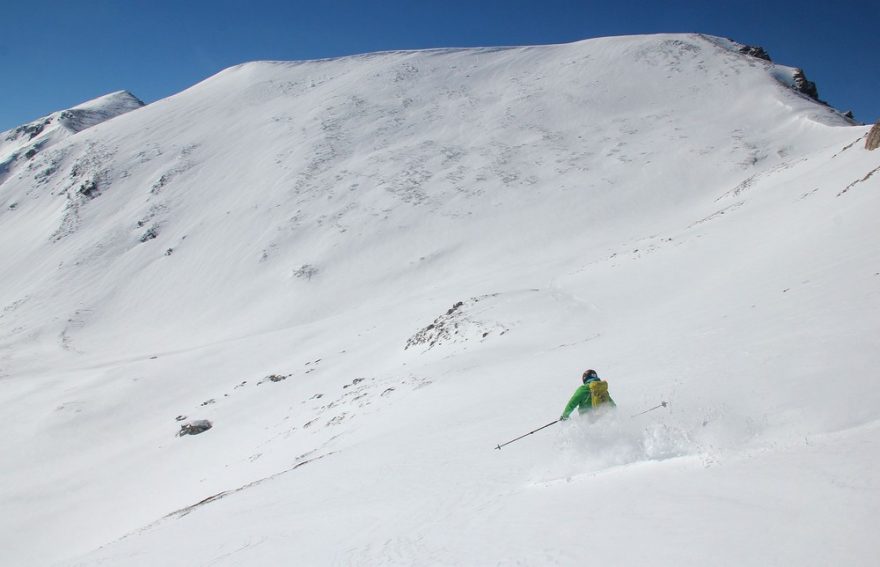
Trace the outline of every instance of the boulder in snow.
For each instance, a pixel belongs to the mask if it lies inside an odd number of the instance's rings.
[[[177,436],[192,435],[197,435],[212,428],[212,423],[208,420],[195,420],[191,422],[183,424]]]

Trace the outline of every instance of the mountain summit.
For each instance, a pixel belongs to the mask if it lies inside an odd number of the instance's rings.
[[[118,91],[81,104],[69,109],[54,113],[0,134],[0,182],[19,163],[32,159],[38,152],[47,148],[71,135],[101,123],[114,117],[144,106],[143,102],[127,91]]]
[[[863,149],[867,128],[798,91],[798,70],[749,54],[741,44],[712,36],[671,34],[606,38],[553,46],[388,52],[318,61],[246,63],[226,70],[184,91],[49,144],[27,158],[20,152],[45,132],[15,129],[16,160],[0,187],[0,421],[7,433],[0,444],[0,544],[12,564],[325,564],[574,565],[583,562],[586,533],[592,561],[613,564],[870,564],[877,555],[870,522],[880,491],[867,471],[879,455],[880,394],[868,369],[878,366],[878,153]],[[607,382],[619,410],[603,422],[571,419],[496,452],[493,448],[558,416],[588,367]],[[121,93],[119,109],[140,105]]]

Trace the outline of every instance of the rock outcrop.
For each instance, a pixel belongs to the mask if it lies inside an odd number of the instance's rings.
[[[764,60],[769,62],[773,62],[768,52],[762,47],[758,46],[754,46],[744,45],[739,50],[739,52],[744,54]]]
[[[801,68],[796,68],[792,77],[794,90],[803,94],[824,105],[828,106],[827,102],[820,99],[816,83],[807,79],[805,72]],[[768,62],[772,62],[770,55],[763,47],[747,45],[743,45],[737,50],[742,54],[764,60]],[[848,118],[853,119],[851,112]]]
[[[867,137],[865,146],[867,150],[871,151],[877,149],[880,145],[880,121],[878,121],[872,128],[869,132]]]
[[[796,69],[795,73],[793,77],[795,85],[795,90],[823,104],[828,104],[824,101],[820,100],[817,87],[815,82],[809,81],[802,69]]]

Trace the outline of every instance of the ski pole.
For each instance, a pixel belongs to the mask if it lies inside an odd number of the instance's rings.
[[[633,418],[658,409],[667,407],[668,403],[669,402],[663,401],[660,404],[644,411],[631,416]]]
[[[505,443],[499,445],[495,448],[500,450],[503,447],[521,439],[527,436],[535,433],[552,425],[556,423],[561,420],[557,419],[541,427],[523,435]]]

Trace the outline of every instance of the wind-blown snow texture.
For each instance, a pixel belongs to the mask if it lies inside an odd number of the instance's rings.
[[[0,550],[9,565],[580,565],[584,562],[623,565],[872,565],[880,551],[873,529],[880,507],[876,469],[880,455],[880,394],[873,376],[880,362],[880,247],[877,230],[880,155],[860,144],[868,130],[788,88],[794,70],[738,53],[735,43],[694,34],[592,40],[561,46],[384,53],[313,62],[258,62],[231,68],[175,96],[84,129],[23,160],[5,161],[0,195],[0,508]],[[588,366],[608,380],[619,411],[594,423],[574,418],[497,451],[492,447],[557,418]],[[181,425],[203,418],[214,426],[198,436],[175,436]],[[670,408],[629,418],[667,399]]]

